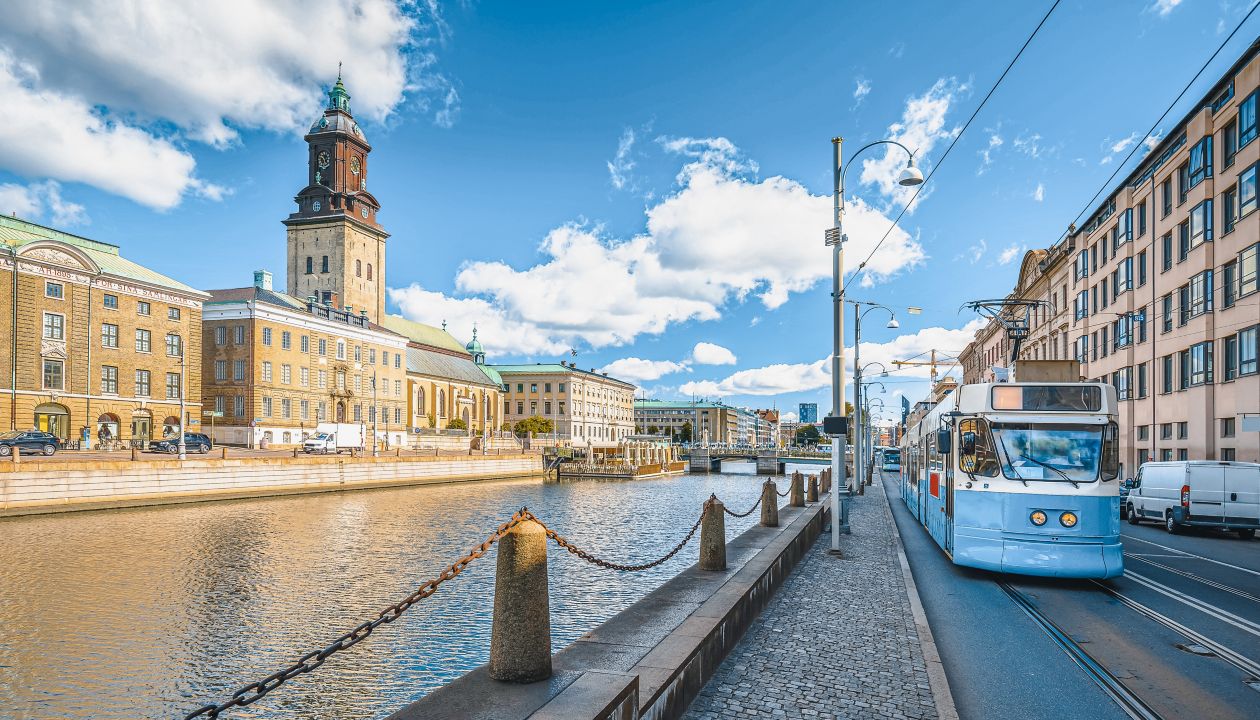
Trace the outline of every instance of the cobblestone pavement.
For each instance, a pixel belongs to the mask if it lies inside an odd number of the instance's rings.
[[[830,534],[823,534],[695,700],[685,717],[689,720],[711,720],[733,718],[854,718],[934,719],[938,716],[894,541],[894,529],[879,482],[875,483],[863,497],[854,498],[850,520],[853,534],[840,536],[844,559],[829,556]]]

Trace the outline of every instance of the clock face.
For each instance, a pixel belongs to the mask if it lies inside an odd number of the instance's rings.
[[[317,157],[317,163],[318,167],[322,169],[326,169],[330,164],[330,158],[329,154],[325,151],[321,151]]]
[[[361,214],[364,219],[368,219],[369,212],[368,208],[366,206],[361,209]]]
[[[360,162],[358,156],[351,157],[350,165],[350,169],[353,175],[358,175],[361,169]]]

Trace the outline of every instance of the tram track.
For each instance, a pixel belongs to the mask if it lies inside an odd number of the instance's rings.
[[[996,580],[996,584],[1038,627],[1084,671],[1096,685],[1130,717],[1136,720],[1163,720],[1162,716],[1130,689],[1040,610],[1028,596],[1004,580]]]

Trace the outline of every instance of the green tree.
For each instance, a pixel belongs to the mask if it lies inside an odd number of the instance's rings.
[[[652,425],[647,427],[647,433],[651,435],[655,435],[659,433],[659,429],[656,425]]]
[[[535,415],[518,421],[517,421],[513,427],[514,432],[518,434],[525,434],[532,432],[536,435],[548,433],[552,433],[553,425],[550,419]]]
[[[692,438],[692,432],[693,432],[691,423],[688,421],[682,425],[678,434],[678,438],[680,442],[691,442]]]
[[[802,426],[797,429],[794,436],[794,443],[799,446],[802,445],[815,445],[820,441],[821,435],[817,427],[811,424]]]
[[[448,422],[447,429],[454,429],[467,430],[467,423],[461,418],[453,418]]]
[[[513,426],[511,422],[504,421],[501,425],[500,430],[502,431],[509,432],[513,431]]]

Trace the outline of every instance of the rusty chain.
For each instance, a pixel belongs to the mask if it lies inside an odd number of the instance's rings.
[[[321,650],[309,652],[285,669],[241,687],[227,700],[218,704],[207,704],[186,715],[185,720],[196,718],[216,718],[230,708],[247,706],[261,699],[287,681],[316,669],[335,653],[350,648],[367,638],[380,625],[393,622],[414,604],[434,594],[441,584],[458,576],[475,560],[481,557],[498,541],[519,524],[536,517],[523,508],[508,521],[499,526],[487,540],[441,572],[438,576],[422,584],[412,593],[400,601],[381,610],[375,620],[362,623]]]
[[[700,515],[684,538],[666,554],[660,558],[651,562],[637,565],[629,565],[614,563],[594,556],[582,549],[577,547],[548,527],[538,519],[531,515],[533,520],[543,527],[548,538],[553,541],[560,547],[583,560],[600,567],[621,571],[640,571],[659,566],[670,559],[689,543],[696,533],[712,505],[712,498],[704,503],[702,511]]]
[[[756,510],[760,505],[765,494],[759,497],[756,503],[747,511],[743,513],[736,513],[730,510],[723,505],[725,512],[733,517],[738,518],[746,517]]]

